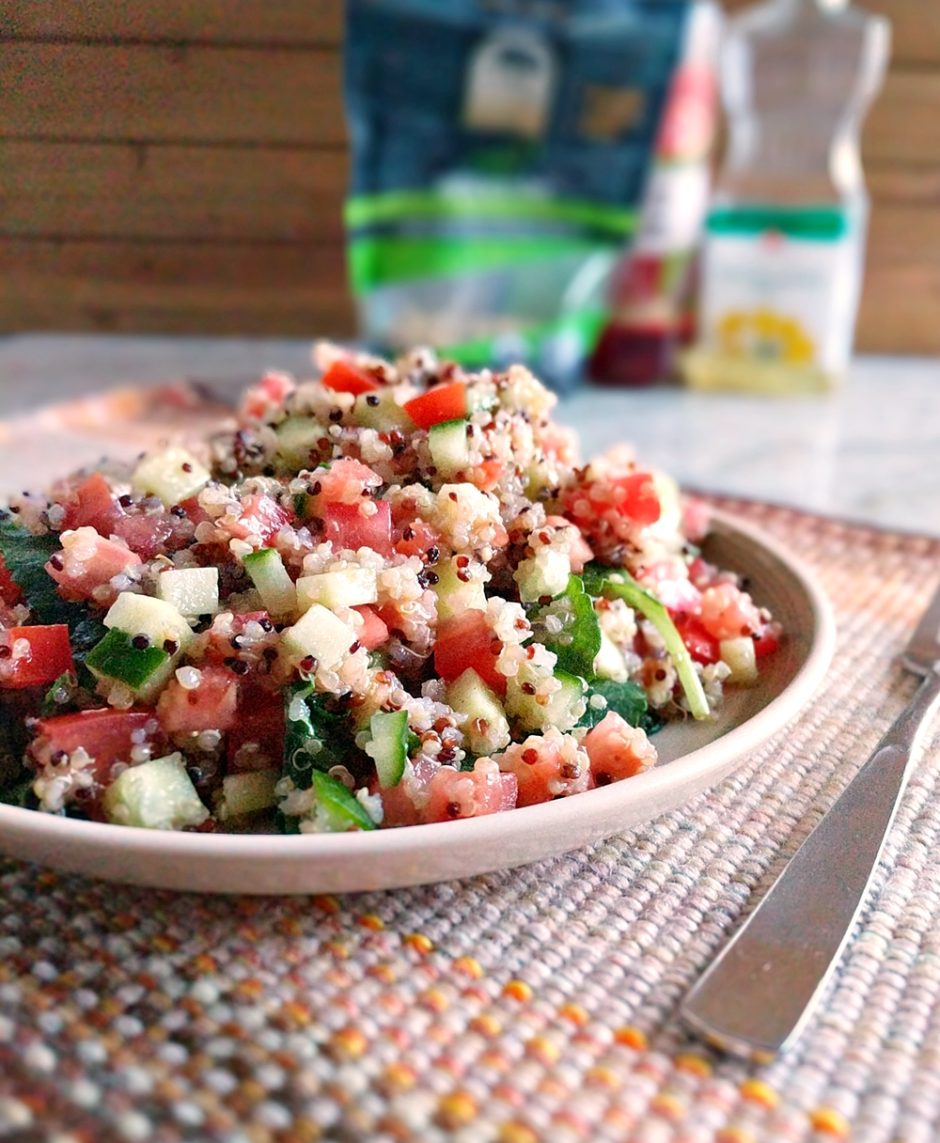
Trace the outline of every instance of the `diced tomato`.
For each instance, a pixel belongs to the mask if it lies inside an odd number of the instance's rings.
[[[323,505],[331,503],[358,504],[362,501],[365,492],[377,489],[382,485],[382,478],[371,467],[351,457],[345,457],[332,461],[328,467],[317,470],[312,482],[320,489],[315,493],[317,506],[321,509]]]
[[[141,563],[140,558],[122,544],[102,537],[89,527],[83,527],[62,538],[63,547],[45,566],[45,570],[60,587],[60,593],[64,598],[76,600],[92,597],[95,588],[106,585],[113,577]]]
[[[462,771],[450,766],[437,767],[422,761],[414,764],[411,771],[399,785],[383,789],[373,786],[373,791],[380,794],[383,805],[383,826],[395,827],[481,816],[514,808],[517,800],[517,781],[514,774],[501,772],[492,760],[479,760],[473,771]]]
[[[247,390],[242,399],[239,411],[241,416],[260,421],[272,410],[281,406],[286,398],[296,387],[294,379],[287,373],[272,371],[263,376],[259,382]]]
[[[166,546],[174,532],[173,522],[166,513],[155,515],[136,514],[123,516],[115,521],[112,528],[113,533],[125,540],[129,548],[143,560],[151,559]]]
[[[673,620],[683,642],[694,660],[704,664],[713,663],[719,659],[719,641],[706,630],[697,616],[687,613],[673,615]]]
[[[421,815],[423,822],[440,822],[482,816],[514,808],[518,798],[518,781],[513,773],[500,773],[497,764],[489,760],[480,760],[473,771],[463,772],[446,766],[439,769],[428,784],[428,798]]]
[[[688,572],[690,581],[701,591],[713,584],[717,571],[716,567],[700,556],[695,556],[689,564]]]
[[[179,506],[186,514],[189,519],[195,526],[209,519],[208,513],[202,507],[199,502],[198,497],[193,497],[181,502]]]
[[[513,743],[498,759],[500,769],[505,773],[514,775],[518,783],[517,806],[527,806],[582,792],[590,788],[592,779],[589,765],[583,755],[575,767],[565,748],[565,736],[552,728],[543,735],[531,735],[521,743]]]
[[[285,703],[281,693],[263,688],[248,678],[242,686],[237,716],[227,736],[227,759],[230,772],[239,772],[280,767],[283,760],[285,729]]]
[[[702,594],[701,607],[701,623],[715,639],[722,640],[757,633],[761,627],[760,613],[750,596],[735,584],[730,582],[722,582],[706,589]]]
[[[350,363],[341,359],[336,359],[329,367],[322,378],[322,383],[325,388],[335,391],[349,393],[357,395],[377,390],[381,387],[367,372],[354,366]]]
[[[649,768],[656,761],[656,752],[643,732],[630,726],[618,713],[611,711],[588,733],[582,744],[590,759],[591,771],[597,785],[601,785],[631,777]]]
[[[482,611],[468,610],[462,614],[446,620],[439,625],[434,650],[434,660],[436,673],[447,682],[456,680],[466,669],[472,667],[483,680],[500,695],[504,695],[506,690],[506,678],[496,669],[496,661],[499,653],[498,640],[489,626]]]
[[[331,541],[337,550],[346,549],[357,550],[362,547],[367,547],[383,555],[390,555],[392,551],[391,532],[391,508],[387,501],[363,501],[357,504],[336,503],[326,504],[322,510],[325,539]],[[362,510],[373,504],[377,511],[370,515],[365,515]]]
[[[411,519],[400,528],[400,538],[396,540],[394,547],[395,551],[406,556],[418,555],[423,558],[429,549],[439,545],[440,539],[439,533],[433,528],[422,520]]]
[[[241,500],[241,510],[238,520],[231,528],[232,535],[240,539],[259,541],[263,544],[270,544],[282,527],[291,522],[292,516],[270,496],[260,493],[251,493]]]
[[[93,527],[103,536],[108,537],[114,530],[115,525],[123,513],[105,477],[99,473],[95,473],[82,481],[75,490],[74,497],[67,505],[62,530],[73,529],[83,526]]]
[[[688,568],[683,559],[677,556],[665,556],[642,566],[636,573],[637,581],[649,591],[672,613],[698,613],[701,601],[701,591],[689,580]]]
[[[782,624],[776,621],[769,621],[754,638],[754,644],[755,658],[760,659],[771,654],[779,647],[782,634]]]
[[[2,555],[0,555],[0,601],[11,606],[20,602],[22,598],[22,593],[6,566]]]
[[[68,754],[81,747],[94,759],[93,772],[98,783],[108,784],[110,767],[117,761],[130,762],[131,750],[137,741],[162,742],[159,727],[151,711],[119,711],[107,708],[45,718],[38,721],[34,740],[30,747],[30,755],[38,765],[48,764],[60,750]]]
[[[452,382],[448,384],[435,386],[424,393],[404,403],[403,408],[419,428],[428,429],[436,424],[465,417],[467,413],[467,400],[466,385],[462,382]]]
[[[14,627],[2,633],[0,656],[0,688],[18,689],[52,682],[61,675],[74,670],[68,627],[63,624]]]
[[[482,461],[479,466],[473,467],[467,474],[467,479],[478,488],[483,491],[491,491],[497,486],[505,471],[504,463],[494,458],[490,458]]]
[[[640,525],[649,525],[654,523],[660,518],[661,506],[652,475],[648,473],[633,473],[619,478],[612,482],[619,495],[619,510]]]
[[[388,640],[389,634],[388,626],[372,608],[366,605],[356,607],[352,609],[363,617],[363,624],[358,629],[357,637],[359,644],[370,651],[382,645]]]
[[[235,724],[237,715],[239,679],[235,672],[219,666],[207,665],[201,668],[198,686],[186,689],[174,675],[159,697],[156,714],[165,732],[172,734],[196,733],[212,729],[223,731],[229,730]]]

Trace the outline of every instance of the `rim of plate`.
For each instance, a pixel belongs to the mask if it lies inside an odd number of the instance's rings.
[[[814,626],[808,652],[790,682],[763,708],[706,744],[629,779],[553,801],[475,818],[373,831],[336,834],[230,834],[148,830],[135,827],[78,820],[0,804],[0,837],[12,828],[17,833],[43,834],[62,843],[72,838],[83,847],[105,843],[113,855],[122,849],[186,858],[253,858],[267,862],[276,859],[334,860],[374,858],[411,850],[417,845],[430,851],[442,843],[455,846],[476,841],[496,844],[529,830],[556,827],[572,815],[591,817],[594,810],[607,815],[694,776],[699,779],[766,741],[803,707],[826,674],[836,648],[836,626],[831,603],[807,565],[762,530],[718,509],[711,509],[711,519],[726,532],[735,533],[758,546],[780,563],[802,592],[813,616]]]

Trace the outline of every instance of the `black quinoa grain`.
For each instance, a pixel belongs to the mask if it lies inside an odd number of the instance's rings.
[[[147,650],[151,645],[151,639],[145,634],[141,633],[134,636],[131,641],[134,648],[138,650]]]

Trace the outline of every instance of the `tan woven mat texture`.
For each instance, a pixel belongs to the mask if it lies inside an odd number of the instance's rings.
[[[839,647],[830,677],[800,718],[746,761],[734,776],[679,810],[595,847],[523,869],[429,888],[337,898],[234,899],[176,895],[107,885],[0,860],[0,1139],[78,1143],[197,1140],[239,1143],[402,1140],[519,1143],[635,1140],[639,1143],[740,1143],[842,1140],[924,1143],[940,1138],[940,803],[935,794],[940,758],[935,727],[904,800],[868,905],[834,983],[804,1038],[790,1056],[762,1068],[723,1059],[682,1035],[674,1007],[809,829],[858,768],[915,687],[893,662],[940,575],[940,540],[875,532],[776,507],[722,502],[796,550],[818,575],[838,613]]]

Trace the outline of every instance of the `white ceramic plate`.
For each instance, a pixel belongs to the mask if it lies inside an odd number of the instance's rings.
[[[791,555],[760,532],[717,513],[706,551],[712,560],[747,575],[755,600],[772,608],[789,634],[779,650],[767,661],[758,687],[729,693],[720,720],[706,724],[691,722],[667,726],[654,737],[661,759],[654,769],[631,779],[554,802],[475,819],[356,834],[282,836],[166,833],[68,819],[0,805],[0,852],[72,872],[153,887],[209,892],[267,894],[375,890],[460,878],[535,861],[603,839],[678,806],[728,774],[743,757],[763,743],[801,710],[823,679],[834,651],[835,629],[829,603],[809,573]]]

